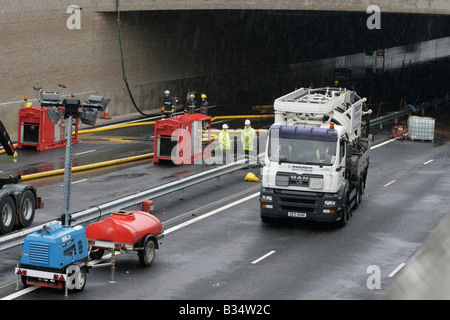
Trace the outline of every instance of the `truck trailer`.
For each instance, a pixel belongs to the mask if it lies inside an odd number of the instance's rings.
[[[352,212],[360,203],[364,192],[368,171],[372,136],[370,132],[370,112],[365,103],[366,99],[360,97],[353,91],[342,88],[333,88],[327,87],[315,89],[302,88],[276,99],[274,103],[275,120],[269,131],[265,156],[265,162],[262,172],[262,183],[260,195],[261,206],[260,213],[263,222],[270,222],[281,218],[319,221],[336,223],[341,226],[345,226]]]
[[[37,196],[37,189],[30,185],[22,184],[20,174],[19,176],[0,179],[0,235],[9,233],[13,230],[15,226],[23,228],[31,225],[34,219],[35,214],[35,210],[43,207],[43,203],[41,198]],[[15,162],[17,161],[17,153],[6,129],[0,120],[0,142],[4,149],[6,154]]]

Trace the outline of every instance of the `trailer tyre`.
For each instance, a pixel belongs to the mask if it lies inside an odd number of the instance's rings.
[[[144,249],[139,251],[138,253],[141,266],[149,267],[152,263],[154,259],[156,250],[156,246],[154,241],[152,240],[148,240],[145,245]]]
[[[76,287],[71,289],[69,286],[69,290],[73,292],[81,292],[84,288],[86,284],[87,276],[86,268],[85,267],[81,267],[77,276],[77,278],[73,280],[73,282],[77,282],[79,287],[77,289]],[[75,283],[72,283],[72,287],[74,284]]]
[[[23,194],[21,198],[19,210],[19,220],[20,226],[24,228],[30,226],[34,219],[35,213],[36,204],[36,200],[34,194],[31,190],[26,190]]]
[[[16,213],[16,205],[13,199],[9,196],[3,198],[0,202],[0,234],[5,234],[11,232],[14,226]]]

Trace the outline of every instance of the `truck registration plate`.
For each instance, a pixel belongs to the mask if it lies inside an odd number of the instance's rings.
[[[291,217],[299,217],[304,218],[306,217],[306,213],[300,212],[288,212],[288,216]]]

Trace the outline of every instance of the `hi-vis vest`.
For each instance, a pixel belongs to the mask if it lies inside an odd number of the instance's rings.
[[[317,160],[322,160],[320,159],[321,157],[320,149],[318,149],[317,148],[316,153]],[[329,151],[329,147],[326,147],[325,152],[326,153],[330,152]]]
[[[224,130],[222,130],[219,135],[219,143],[220,149],[225,150],[229,150],[231,146],[231,142],[230,137],[228,132]]]
[[[241,135],[241,140],[243,147],[244,150],[253,151],[254,146],[254,140],[256,136],[256,132],[253,128],[249,127],[250,128],[245,127],[244,128]]]

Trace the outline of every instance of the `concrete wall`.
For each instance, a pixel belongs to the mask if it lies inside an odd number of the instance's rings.
[[[450,14],[450,4],[445,0],[401,0],[397,1],[379,0],[375,2],[366,0],[354,1],[343,1],[323,0],[311,1],[305,0],[301,1],[297,0],[280,0],[276,1],[268,0],[228,0],[224,1],[216,0],[174,0],[170,1],[162,0],[145,1],[141,0],[121,0],[120,3],[121,10],[199,10],[204,9],[208,10],[217,9],[234,9],[257,10],[323,10],[352,11],[360,11],[365,12],[369,5],[376,4],[385,12],[421,13],[432,14]],[[113,1],[95,1],[99,10],[115,10]]]
[[[225,101],[230,105],[238,103],[257,104],[272,100],[295,86],[295,76],[286,86],[277,83],[276,67],[346,55],[402,44],[427,40],[442,36],[449,25],[439,16],[430,22],[421,23],[408,16],[383,17],[382,31],[371,32],[365,27],[367,1],[351,1],[352,7],[343,2],[331,5],[326,1],[309,2],[305,1],[147,1],[121,0],[121,14],[126,73],[137,104],[143,110],[158,108],[163,90],[170,89],[183,101],[188,89],[204,91],[213,97],[212,103],[220,104]],[[114,0],[79,1],[59,0],[35,1],[15,0],[3,0],[0,10],[0,57],[3,61],[0,65],[0,117],[10,133],[14,134],[17,127],[17,110],[23,106],[23,95],[35,99],[34,86],[69,96],[73,91],[82,101],[92,94],[104,95],[112,99],[108,112],[112,115],[135,112],[125,88],[122,74]],[[423,1],[405,1],[403,9],[418,12],[431,12],[440,4],[443,13],[447,2]],[[68,6],[73,4],[81,7],[81,29],[69,30],[66,24],[72,13],[67,13]],[[359,10],[359,14],[306,13],[298,9],[317,10]],[[415,26],[419,26],[426,32],[416,32]],[[386,10],[394,6],[385,1]],[[63,90],[57,84],[65,84],[68,88]],[[219,11],[197,10],[215,8]],[[228,10],[224,9],[258,9],[254,10]],[[261,9],[274,9],[282,11],[265,11]],[[400,22],[401,28],[394,27]]]

